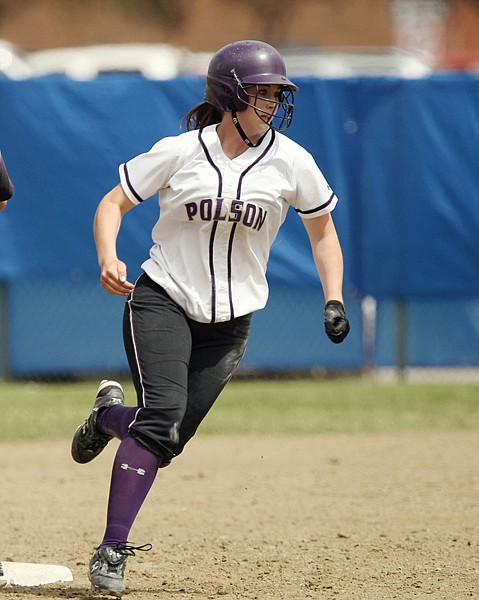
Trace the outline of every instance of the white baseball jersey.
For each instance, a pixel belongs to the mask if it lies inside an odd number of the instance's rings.
[[[285,136],[270,129],[258,147],[250,148],[232,161],[225,155],[216,132],[216,125],[162,139],[146,152],[121,165],[119,171],[122,188],[133,204],[137,204],[159,193],[160,216],[152,231],[154,245],[142,267],[149,277],[163,287],[174,301],[178,303],[193,320],[206,323],[226,321],[265,307],[268,295],[266,272],[270,249],[291,205],[304,219],[325,215],[333,209],[338,201],[311,155],[303,148]]]

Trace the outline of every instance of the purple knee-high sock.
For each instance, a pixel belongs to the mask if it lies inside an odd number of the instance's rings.
[[[134,419],[138,408],[134,407],[129,407],[121,405],[114,405],[110,407],[100,410],[97,418],[96,425],[100,432],[110,435],[121,440],[123,440],[127,434],[130,425]]]
[[[127,434],[120,444],[113,465],[107,515],[107,525],[101,547],[124,546],[127,542],[130,530],[139,511],[155,479],[158,469],[161,464],[161,458],[139,443],[131,434]]]

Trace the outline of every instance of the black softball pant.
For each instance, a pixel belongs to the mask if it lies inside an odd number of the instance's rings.
[[[171,299],[163,288],[151,280],[146,274],[142,274],[125,306],[123,325],[124,344],[137,396],[138,411],[130,429],[132,435],[154,453],[162,457],[162,466],[166,466],[172,458],[182,452],[185,445],[194,435],[198,427],[233,374],[245,352],[250,330],[251,314],[221,323],[206,324],[194,321]]]

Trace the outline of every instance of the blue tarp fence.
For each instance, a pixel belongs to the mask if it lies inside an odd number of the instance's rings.
[[[249,369],[361,369],[367,360],[378,366],[396,365],[399,335],[407,341],[404,359],[411,366],[479,366],[479,77],[457,74],[410,80],[394,78],[361,78],[338,80],[300,79],[293,124],[286,134],[310,150],[340,200],[334,214],[345,257],[345,298],[353,329],[346,343],[335,347],[324,335],[322,321],[323,296],[300,217],[291,211],[273,248],[268,273],[271,290],[268,307],[255,315],[251,341],[242,365]],[[93,216],[100,198],[118,182],[117,165],[150,148],[160,137],[179,133],[183,114],[203,99],[204,79],[187,77],[166,81],[151,81],[135,75],[117,74],[82,83],[63,77],[47,77],[23,81],[0,80],[0,145],[16,189],[15,197],[0,215],[0,342],[3,374],[17,376],[91,373],[126,369],[121,336],[122,299],[110,296],[100,288],[92,230]],[[150,232],[158,213],[157,199],[151,199],[126,215],[119,238],[119,254],[128,265],[130,280],[135,278],[151,244]],[[377,302],[373,344],[366,348],[362,302],[368,296]],[[398,306],[406,314],[403,333],[397,331]]]

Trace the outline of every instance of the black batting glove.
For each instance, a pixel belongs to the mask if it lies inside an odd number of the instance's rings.
[[[339,344],[346,338],[350,330],[349,322],[346,316],[344,305],[340,301],[332,300],[325,305],[324,312],[324,319],[325,331],[330,340],[334,343]]]

